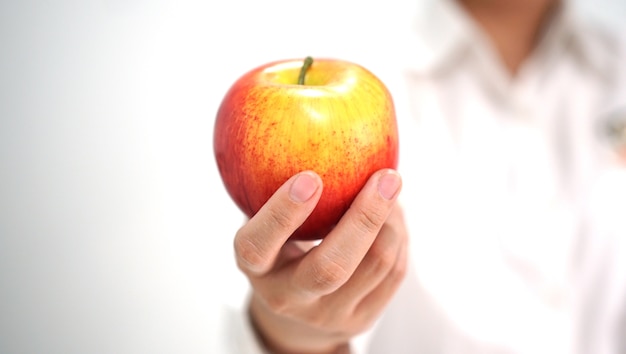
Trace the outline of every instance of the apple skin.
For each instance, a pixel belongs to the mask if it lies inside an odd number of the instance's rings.
[[[294,240],[322,240],[336,224],[369,178],[376,171],[385,168],[396,168],[398,163],[398,130],[393,101],[389,91],[379,78],[360,65],[341,60],[324,58],[315,60],[306,73],[304,85],[298,85],[298,76],[303,63],[302,59],[276,61],[253,69],[238,79],[227,92],[218,110],[214,128],[214,152],[218,168],[226,190],[239,208],[249,217],[253,216],[288,178],[304,170],[314,170],[323,180],[323,190],[318,204],[312,213],[290,238]]]

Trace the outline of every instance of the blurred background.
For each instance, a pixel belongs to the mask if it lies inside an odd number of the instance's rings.
[[[399,33],[410,26],[415,3],[399,0],[368,2],[349,0],[288,1],[284,0],[248,1],[81,0],[41,1],[26,0],[0,2],[0,353],[212,353],[220,304],[239,304],[245,295],[245,280],[237,273],[232,257],[232,237],[244,218],[224,191],[213,159],[212,140],[214,115],[226,90],[243,72],[268,61],[309,55],[343,58],[377,69],[391,55]],[[625,27],[626,3],[622,0],[578,0],[588,15],[608,24]]]

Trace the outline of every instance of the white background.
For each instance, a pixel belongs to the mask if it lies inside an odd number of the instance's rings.
[[[267,61],[310,55],[336,57],[356,61],[367,66],[385,58],[385,45],[395,41],[388,33],[408,22],[411,7],[399,0],[374,2],[327,0],[307,1],[169,1],[159,0],[43,1],[0,2],[0,353],[213,353],[211,334],[216,333],[217,303],[239,303],[246,281],[236,272],[232,256],[232,239],[243,218],[223,189],[212,155],[212,125],[220,100],[231,83],[244,72]],[[607,20],[620,24],[626,19],[626,2],[620,0],[587,1],[583,4],[592,14],[607,15]]]

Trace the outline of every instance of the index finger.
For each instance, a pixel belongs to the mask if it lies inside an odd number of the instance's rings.
[[[395,170],[386,169],[377,172],[371,177],[340,221],[335,227],[316,248],[312,249],[299,265],[294,278],[300,281],[297,286],[304,290],[309,291],[317,295],[323,295],[333,292],[347,281],[354,272],[366,254],[392,210],[397,196],[402,184],[400,176]]]
[[[236,260],[239,267],[244,273],[251,275],[259,275],[268,272],[272,267],[283,245],[312,212],[321,195],[322,182],[319,176],[311,171],[304,171],[292,177],[284,183],[264,205],[236,234],[234,244]]]

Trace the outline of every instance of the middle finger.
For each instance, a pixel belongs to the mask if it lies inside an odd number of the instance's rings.
[[[316,296],[322,296],[334,291],[345,283],[351,276],[368,251],[392,209],[401,186],[401,179],[398,173],[389,169],[377,172],[370,178],[349,209],[342,218],[337,225],[318,247],[314,248],[299,264],[294,275],[295,285],[304,291]]]

